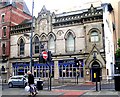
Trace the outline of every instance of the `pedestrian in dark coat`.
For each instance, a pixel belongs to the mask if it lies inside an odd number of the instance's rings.
[[[28,72],[28,84],[30,85],[34,84],[34,77],[32,73],[30,72]]]
[[[37,93],[37,90],[35,86],[34,85],[34,78],[33,74],[29,71],[27,72],[28,76],[28,84],[30,87],[30,93],[34,94]]]

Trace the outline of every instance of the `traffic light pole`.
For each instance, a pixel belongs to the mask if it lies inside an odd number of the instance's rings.
[[[51,90],[51,66],[49,66],[49,73],[50,85],[50,92]]]
[[[48,88],[51,92],[51,81],[52,83],[51,76],[51,68],[50,64],[46,61],[46,62],[49,67],[49,79],[48,83],[49,82]]]
[[[32,21],[31,30],[30,43],[30,68],[29,66],[31,73],[32,71],[32,44],[33,32],[33,14],[34,4],[34,0],[32,0]]]
[[[51,70],[51,66],[50,64],[51,60],[52,60],[51,56],[52,58],[51,51],[48,51],[48,60],[46,60],[50,63],[48,65],[49,67],[49,82],[50,86],[49,84],[50,88],[50,92],[51,90],[51,86],[52,78],[51,73],[52,75]]]
[[[96,71],[96,91],[98,91],[98,76]]]
[[[77,83],[78,85],[78,80],[79,74],[77,72]]]
[[[51,81],[52,75],[51,77],[52,72],[51,71],[51,67],[50,63],[52,59],[51,57],[52,57],[51,51],[46,52],[48,51],[44,51],[40,54],[39,58],[39,62],[40,64],[42,59],[42,63],[48,64],[47,65],[49,68],[49,75],[48,86],[48,90],[52,91],[51,90],[51,85],[52,79]],[[44,59],[44,63],[43,61]]]
[[[76,67],[76,70],[79,65],[78,62],[78,60],[75,56],[74,59],[74,63]],[[78,85],[78,81],[79,75],[77,70],[76,76],[76,82]]]

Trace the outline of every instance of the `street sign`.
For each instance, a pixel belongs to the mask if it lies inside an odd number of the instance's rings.
[[[43,51],[42,54],[44,59],[46,60],[48,57],[48,55],[46,51]]]

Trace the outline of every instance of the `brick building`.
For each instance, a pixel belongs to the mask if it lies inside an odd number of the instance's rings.
[[[8,63],[10,55],[10,32],[11,26],[17,25],[21,23],[25,20],[31,19],[32,18],[30,13],[24,1],[20,2],[18,2],[14,0],[14,2],[11,2],[11,0],[9,2],[9,0],[6,2],[3,0],[4,1],[0,2],[0,69],[2,65],[3,67],[4,65],[5,71],[6,72],[7,70],[5,69],[9,69],[7,65],[8,65]]]

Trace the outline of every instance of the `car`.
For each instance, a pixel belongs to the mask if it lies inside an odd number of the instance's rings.
[[[25,76],[18,75],[17,76],[13,76],[9,78],[8,83],[9,88],[11,88],[15,86],[17,86],[22,87],[20,86],[25,87],[26,86],[28,82],[27,78],[23,77]]]

